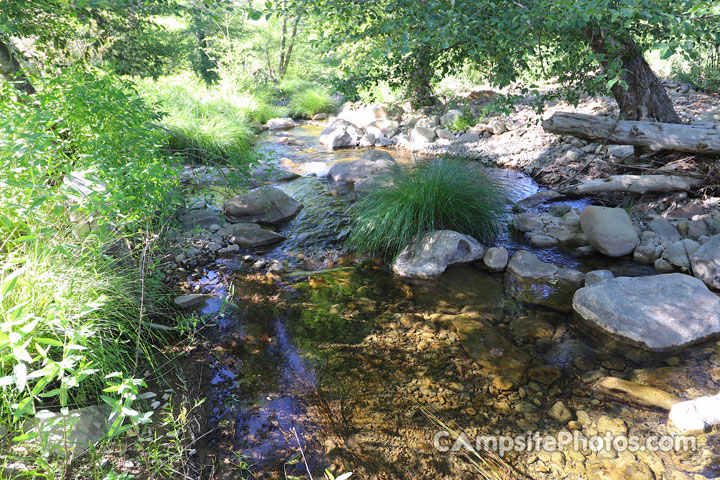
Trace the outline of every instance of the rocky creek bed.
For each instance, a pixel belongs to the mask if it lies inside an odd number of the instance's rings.
[[[673,432],[657,399],[644,398],[652,407],[642,406],[642,390],[631,403],[597,386],[609,377],[651,387],[684,400],[716,394],[720,386],[720,342],[707,341],[670,353],[637,348],[606,333],[571,310],[574,291],[606,276],[650,276],[663,258],[668,272],[690,268],[666,255],[681,238],[660,239],[663,227],[631,226],[636,242],[616,259],[598,253],[579,228],[587,200],[552,202],[543,194],[521,203],[541,190],[532,179],[517,171],[488,168],[488,174],[524,212],[515,217],[508,211],[507,221],[516,227],[503,230],[494,246],[507,250],[507,260],[489,259],[474,266],[451,267],[436,279],[422,280],[397,277],[386,267],[348,254],[341,244],[349,227],[344,211],[353,199],[352,189],[324,177],[337,162],[358,160],[366,149],[325,150],[317,142],[326,125],[308,123],[288,132],[276,129],[264,135],[261,146],[277,160],[268,182],[304,206],[298,213],[278,199],[285,217],[259,219],[274,226],[261,231],[247,223],[255,213],[224,207],[239,223],[227,225],[220,208],[229,195],[221,189],[222,177],[207,167],[187,169],[188,182],[196,184],[194,207],[182,217],[187,231],[176,240],[185,249],[169,272],[190,294],[179,301],[202,318],[204,336],[187,359],[187,370],[200,396],[206,397],[204,442],[199,451],[199,464],[214,464],[215,478],[238,478],[240,454],[261,479],[303,474],[305,466],[297,461],[300,443],[313,473],[354,471],[357,478],[453,478],[473,476],[473,466],[458,453],[440,452],[433,444],[434,435],[448,426],[475,435],[557,435],[564,432],[592,435],[634,435],[642,439]],[[519,451],[506,452],[502,465],[520,478],[699,479],[720,477],[719,435],[711,430],[696,436],[696,451]],[[638,264],[637,248],[643,247],[656,258]],[[413,162],[413,154],[391,151],[397,162]],[[716,231],[696,231],[698,247]],[[447,424],[441,427],[428,413]]]

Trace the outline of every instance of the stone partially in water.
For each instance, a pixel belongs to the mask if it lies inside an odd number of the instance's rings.
[[[441,275],[449,266],[467,264],[480,260],[485,252],[485,247],[472,237],[449,230],[442,230],[425,234],[422,238],[415,240],[403,250],[393,264],[392,268],[395,274],[403,277],[422,278],[432,278]]]
[[[278,130],[291,129],[296,127],[297,125],[292,118],[285,117],[287,118],[275,118],[271,119],[266,123],[266,127],[270,130]]]
[[[720,298],[708,290],[700,280],[687,275],[674,273],[647,277],[621,277],[604,281],[578,290],[573,297],[573,308],[582,318],[609,334],[614,335],[646,349],[657,351],[676,349],[695,343],[720,332]]]
[[[580,218],[582,231],[586,236],[588,243],[602,253],[611,257],[618,257],[632,253],[639,241],[638,235],[627,212],[620,208],[613,208],[594,206],[588,206],[583,211]]]
[[[372,150],[363,155],[360,159],[348,162],[341,162],[333,166],[329,171],[328,178],[335,182],[343,182],[354,183],[356,187],[360,184],[367,186],[376,180],[379,183],[384,180],[397,164],[392,155],[387,152],[380,150]]]
[[[278,224],[294,217],[302,208],[301,204],[280,190],[274,187],[263,187],[229,199],[223,205],[223,212],[231,223],[245,223]]]
[[[189,310],[193,310],[204,306],[206,302],[211,296],[206,294],[189,294],[176,297],[174,300],[176,306],[182,309]]]
[[[259,225],[255,223],[236,223],[220,230],[229,237],[230,241],[242,248],[252,248],[277,243],[285,240],[285,237],[273,231],[264,229]]]
[[[508,264],[506,272],[506,290],[517,300],[524,303],[543,306],[562,311],[571,311],[572,294],[582,285],[583,273],[573,270],[560,268],[552,264],[540,261],[537,256],[528,251],[520,250],[513,255]]]
[[[509,256],[506,248],[501,246],[502,247],[492,247],[488,249],[483,258],[483,263],[487,269],[493,272],[501,272],[506,268]]]
[[[358,145],[359,134],[359,130],[353,123],[341,119],[339,119],[334,121],[331,125],[324,129],[319,138],[320,144],[326,146],[331,149],[346,147],[352,147]]]

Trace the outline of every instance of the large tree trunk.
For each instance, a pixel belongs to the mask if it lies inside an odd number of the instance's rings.
[[[414,63],[411,76],[408,80],[408,88],[407,95],[414,106],[425,106],[433,104],[432,88],[430,83],[433,75],[433,71],[431,63],[432,59],[432,55],[428,48],[421,48],[413,54],[411,61]]]
[[[632,39],[618,41],[603,30],[588,32],[589,43],[594,53],[607,59],[619,56],[623,69],[622,78],[627,83],[628,89],[617,83],[610,90],[620,106],[621,118],[627,120],[636,120],[651,119],[666,123],[682,123],[674,108],[670,99],[661,83],[648,64]],[[608,61],[601,61],[602,68],[607,71],[609,66]]]
[[[663,123],[647,120],[641,121],[613,120],[612,118],[564,112],[557,112],[543,122],[543,127],[546,132],[561,135],[571,135],[588,140],[604,142],[611,144],[629,145],[656,150],[666,150],[715,155],[720,154],[720,124],[716,123],[702,122],[687,124],[673,124]]]
[[[20,64],[15,56],[11,46],[0,38],[0,73],[8,79],[16,88],[25,93],[30,95],[35,93],[35,89],[22,71]]]

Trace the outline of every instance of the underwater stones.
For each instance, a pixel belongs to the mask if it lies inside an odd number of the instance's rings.
[[[561,423],[566,423],[572,419],[573,415],[569,408],[562,401],[558,401],[548,410],[548,416],[553,419]]]
[[[399,276],[417,278],[435,278],[444,272],[448,266],[467,264],[474,262],[482,258],[486,248],[472,237],[449,230],[442,230],[428,233],[406,246],[392,265],[393,272]]]
[[[514,338],[519,341],[525,343],[532,343],[539,341],[547,340],[551,339],[555,331],[554,326],[548,322],[541,319],[537,314],[535,315],[518,317],[513,319],[509,325],[510,331]]]
[[[443,315],[438,319],[445,323],[457,333],[464,350],[473,360],[490,374],[502,375],[511,382],[519,383],[523,372],[530,359],[529,354],[515,346],[509,341],[491,324],[483,319],[465,315]]]
[[[580,215],[581,228],[586,237],[589,244],[605,255],[612,257],[618,257],[632,253],[639,241],[638,235],[627,212],[620,208],[613,208],[594,206],[587,206]]]
[[[526,373],[528,380],[537,382],[546,385],[551,385],[556,381],[561,378],[562,374],[558,369],[553,367],[547,366],[542,366],[529,369]]]
[[[302,208],[302,204],[275,187],[263,187],[232,198],[223,203],[223,212],[231,223],[245,223],[278,224],[294,217]]]
[[[611,279],[582,288],[576,292],[573,298],[573,308],[583,319],[609,334],[649,350],[663,351],[681,348],[720,332],[720,298],[708,290],[701,280],[677,272],[647,277],[622,277]]]

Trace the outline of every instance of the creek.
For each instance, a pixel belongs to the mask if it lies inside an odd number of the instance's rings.
[[[218,297],[201,312],[209,325],[204,334],[214,347],[205,368],[209,373],[204,388],[208,410],[208,446],[224,473],[217,478],[239,478],[244,461],[260,479],[305,474],[304,455],[315,479],[327,468],[336,475],[352,470],[357,478],[482,478],[460,454],[439,452],[433,445],[434,433],[443,429],[432,416],[471,435],[520,435],[533,430],[549,436],[572,427],[589,435],[607,423],[620,432],[643,437],[668,432],[666,412],[640,408],[594,394],[590,383],[605,375],[645,382],[686,398],[718,392],[707,372],[720,364],[720,345],[711,342],[687,349],[679,357],[639,350],[583,325],[571,313],[529,305],[509,294],[506,276],[471,266],[452,268],[435,281],[417,281],[395,278],[386,266],[355,257],[342,246],[350,225],[346,213],[353,194],[323,177],[334,163],[360,158],[363,148],[328,152],[316,142],[323,126],[306,124],[289,132],[296,142],[278,141],[277,131],[262,134],[259,147],[283,166],[304,176],[277,186],[305,206],[295,218],[277,229],[288,240],[260,252],[263,258],[283,261],[286,272],[331,269],[327,272],[296,277],[259,273],[237,259],[217,260],[227,274],[211,269],[193,283]],[[720,475],[717,434],[699,435],[697,452],[509,452],[504,460],[531,478],[678,478],[713,478]],[[578,258],[560,248],[534,250],[504,227],[495,244],[505,246],[511,253],[521,248],[532,251],[543,261],[585,272],[606,267],[621,276],[651,275],[652,269],[627,261],[596,256]],[[540,189],[531,178],[515,171],[487,167],[487,173],[512,202],[535,194]],[[547,413],[559,401],[571,411],[573,420],[562,424]],[[541,366],[552,381],[522,373]],[[399,162],[415,162],[413,156],[391,151]],[[220,300],[227,295],[232,299],[228,306]],[[584,201],[575,201],[574,208],[588,204]]]

